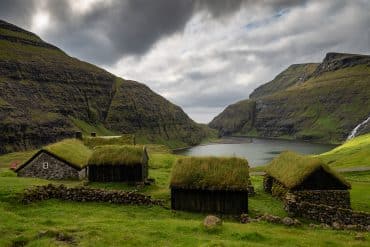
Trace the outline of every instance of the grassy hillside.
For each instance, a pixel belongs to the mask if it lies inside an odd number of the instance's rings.
[[[332,167],[338,168],[359,167],[365,167],[370,168],[370,133],[365,135],[359,136],[355,138],[345,142],[345,143],[330,151],[316,156],[321,159],[326,163]]]
[[[355,240],[356,232],[348,231],[338,231],[323,229],[311,229],[306,221],[302,227],[290,227],[262,222],[255,222],[247,224],[241,224],[231,218],[226,218],[222,228],[216,231],[207,231],[201,225],[205,214],[172,211],[167,208],[139,206],[116,205],[107,203],[81,203],[52,200],[23,205],[17,200],[19,192],[32,185],[40,185],[49,183],[49,181],[29,178],[17,178],[14,173],[0,168],[0,217],[3,221],[0,225],[0,230],[3,234],[0,240],[0,246],[60,246],[66,245],[89,246],[93,243],[97,246],[246,246],[313,246],[368,246],[370,239],[370,233],[365,233],[365,240]],[[169,205],[169,181],[171,169],[178,156],[164,152],[151,154],[149,175],[157,180],[153,185],[138,188],[119,183],[90,183],[88,186],[112,189],[131,190],[136,189],[140,192],[165,200],[166,205]],[[261,176],[251,176],[257,195],[249,199],[249,213],[252,217],[258,214],[268,213],[281,216],[287,216],[280,201],[263,192]],[[370,189],[370,174],[361,175],[352,173],[348,175],[352,183],[351,200],[354,209],[370,211],[370,198],[366,197],[366,191]],[[81,183],[66,181],[66,185],[75,186]]]
[[[282,91],[290,87],[298,84],[304,82],[307,78],[311,76],[312,74],[317,68],[319,64],[317,63],[309,63],[307,64],[295,64],[290,66],[285,70],[279,74],[271,81],[255,89],[250,95],[250,99],[258,98],[262,96],[266,96],[277,92]]]
[[[157,141],[176,147],[181,147],[199,143],[206,135],[203,128],[194,122],[183,112],[181,108],[173,104],[151,90],[143,84],[119,78],[98,67],[69,56],[58,48],[43,41],[34,34],[5,22],[0,21],[0,130],[2,137],[0,144],[0,153],[4,153],[35,148],[64,138],[73,136],[76,130],[81,130],[85,135],[92,131],[102,135],[115,135],[125,133],[139,133],[153,142]]]
[[[253,100],[257,106],[252,111],[249,106],[243,106],[238,103],[229,107],[209,124],[219,130],[221,135],[230,122],[239,122],[241,116],[253,115],[253,121],[247,121],[244,125],[240,125],[228,134],[237,134],[241,133],[267,137],[293,138],[319,142],[332,143],[342,142],[356,125],[366,119],[370,112],[370,56],[330,53],[311,75],[306,77],[305,81],[288,82],[290,86],[286,88],[278,88],[282,85],[280,81],[273,81],[256,91],[262,92],[264,87],[275,88],[276,92],[271,94],[267,91]]]
[[[219,130],[220,136],[225,135],[241,133],[246,133],[252,130],[254,121],[255,113],[256,102],[251,100],[244,100],[239,102],[238,102],[227,107],[222,113],[215,117],[209,125],[212,128]]]

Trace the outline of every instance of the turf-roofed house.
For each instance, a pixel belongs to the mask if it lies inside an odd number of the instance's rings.
[[[284,198],[287,192],[295,195],[297,200],[326,205],[345,208],[350,208],[350,199],[349,190],[351,187],[349,183],[342,177],[330,168],[319,159],[314,157],[309,157],[290,152],[283,152],[270,163],[265,170],[266,174],[264,178],[263,186],[265,191],[277,197]]]
[[[145,182],[148,177],[148,165],[149,157],[145,146],[135,145],[107,145],[103,146],[96,146],[88,162],[88,177],[89,181],[104,182]]]
[[[239,214],[248,212],[248,196],[249,174],[249,168],[247,160],[235,157],[229,158],[203,157],[186,157],[178,159],[173,168],[170,182],[171,194],[171,209],[178,210],[215,213],[226,214]]]
[[[15,170],[20,177],[34,177],[46,179],[83,179],[86,175],[86,171],[85,167],[92,152],[80,140],[74,139],[67,139],[62,141],[45,147],[40,150],[24,163]]]

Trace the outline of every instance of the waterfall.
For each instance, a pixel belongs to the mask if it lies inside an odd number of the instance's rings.
[[[354,138],[356,136],[358,129],[369,122],[370,122],[370,115],[368,118],[359,124],[352,130],[350,134],[347,138],[347,140]]]

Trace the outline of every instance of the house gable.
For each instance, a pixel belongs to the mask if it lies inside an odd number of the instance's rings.
[[[45,151],[41,150],[23,165],[17,169],[18,176],[25,177],[34,177],[46,179],[78,179],[80,170],[62,160],[55,156]]]
[[[295,190],[345,190],[349,189],[349,186],[344,183],[332,174],[328,172],[324,169],[320,167],[317,169],[304,179],[304,181],[297,186],[292,189]]]

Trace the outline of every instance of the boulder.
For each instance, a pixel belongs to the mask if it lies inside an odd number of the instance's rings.
[[[333,222],[332,225],[333,229],[338,230],[339,230],[343,228],[341,224],[337,222]]]
[[[208,215],[204,220],[203,222],[203,226],[208,229],[216,228],[217,227],[222,225],[222,220],[216,216],[212,215]]]
[[[294,220],[292,218],[288,217],[284,217],[282,220],[282,223],[285,225],[290,226],[294,225]]]
[[[251,220],[248,215],[249,214],[241,214],[240,218],[240,222],[243,224],[245,224],[251,222]]]

